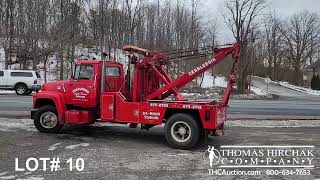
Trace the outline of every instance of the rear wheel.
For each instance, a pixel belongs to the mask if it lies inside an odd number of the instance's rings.
[[[52,105],[48,105],[42,107],[37,110],[34,116],[34,122],[35,126],[40,132],[47,133],[58,133],[63,126],[59,123],[58,114],[55,108],[56,107],[50,106]]]
[[[167,141],[170,146],[175,148],[182,149],[189,149],[193,147],[198,143],[200,135],[200,129],[198,124],[195,119],[191,116],[187,114],[182,113],[178,113],[171,116],[168,120],[165,126],[165,136]]]
[[[15,87],[16,94],[19,95],[26,95],[28,92],[29,91],[27,86],[24,84],[17,84]]]

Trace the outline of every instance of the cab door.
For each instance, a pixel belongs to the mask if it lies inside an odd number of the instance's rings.
[[[106,73],[106,88],[107,92],[116,92],[120,90],[120,88],[125,88],[121,86],[124,86],[124,79],[122,70],[122,66],[108,65],[107,64]]]
[[[69,101],[72,105],[84,107],[95,107],[97,104],[97,100],[96,95],[97,97],[96,86],[96,80],[97,76],[95,72],[94,67],[92,64],[77,64],[75,68],[74,74],[69,87],[67,95],[69,99]]]

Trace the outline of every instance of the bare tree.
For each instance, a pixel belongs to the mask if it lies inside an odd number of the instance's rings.
[[[268,67],[267,72],[269,77],[274,80],[279,80],[279,76],[280,66],[282,62],[284,54],[283,49],[284,48],[283,43],[283,34],[281,33],[282,25],[281,21],[275,13],[276,12],[270,12],[272,13],[268,14],[264,20],[264,33],[266,48],[266,56],[268,63]]]
[[[237,85],[239,92],[244,92],[247,88],[246,83],[247,85],[247,76],[249,73],[249,66],[250,62],[248,56],[248,46],[250,42],[250,35],[253,31],[257,29],[258,25],[256,22],[257,18],[261,13],[266,6],[265,0],[226,0],[225,3],[227,11],[224,15],[225,20],[228,26],[232,32],[235,38],[237,43],[241,46],[240,55],[240,61],[239,59],[240,68],[238,72],[239,74],[239,79]]]
[[[285,26],[284,25],[281,31],[285,38],[285,44],[287,48],[287,57],[291,64],[291,66],[295,72],[293,75],[295,77],[294,84],[298,85],[302,83],[302,75],[301,68],[306,62],[309,57],[313,56],[315,52],[314,49],[319,43],[320,34],[319,33],[319,27],[320,27],[318,14],[313,13],[303,12],[298,14],[293,15]]]

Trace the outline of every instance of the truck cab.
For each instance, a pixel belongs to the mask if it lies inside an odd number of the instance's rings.
[[[75,107],[88,108],[92,107],[93,108],[97,107],[100,103],[101,72],[102,66],[102,61],[90,60],[81,60],[75,62],[75,67],[69,83],[65,85],[66,90],[65,94],[66,104]],[[124,75],[123,68],[122,64],[112,61],[106,61],[106,67],[105,71],[106,76],[105,81],[106,91],[112,92],[123,91],[119,89],[124,85]]]
[[[54,132],[55,128],[50,127],[54,127],[60,123],[61,125],[66,123],[71,124],[90,124],[100,117],[100,98],[102,60],[77,60],[74,64],[74,69],[70,79],[66,80],[44,83],[40,92],[33,96],[33,104],[35,111],[32,111],[31,118],[37,118],[44,111],[50,111],[49,115],[42,117],[48,119],[47,125],[43,122],[39,124],[37,128],[44,132]],[[105,76],[105,87],[108,92],[117,92],[119,91],[125,93],[124,82],[125,84],[123,65],[114,61],[106,61]],[[54,117],[56,113],[58,116]]]

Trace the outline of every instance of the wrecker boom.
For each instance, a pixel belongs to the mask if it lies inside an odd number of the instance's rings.
[[[233,65],[230,76],[230,81],[227,88],[225,96],[220,103],[224,104],[228,104],[229,95],[236,80],[236,76],[235,71],[237,67],[237,63],[239,58],[239,50],[240,48],[238,44],[233,44],[226,47],[220,48],[215,48],[214,50],[217,54],[211,59],[207,61],[188,72],[187,72],[175,80],[171,80],[167,73],[163,70],[162,65],[167,63],[166,59],[166,54],[159,51],[155,52],[149,52],[148,50],[129,45],[124,46],[123,49],[132,53],[138,53],[146,56],[139,61],[131,61],[135,66],[138,70],[135,70],[135,79],[139,81],[140,79],[144,79],[146,77],[138,77],[147,74],[145,73],[139,74],[139,71],[140,70],[147,69],[147,73],[148,72],[152,71],[151,75],[155,75],[164,85],[156,89],[150,90],[145,94],[143,99],[135,98],[139,96],[139,94],[133,94],[133,101],[140,101],[138,100],[146,101],[156,99],[164,99],[173,94],[175,95],[175,100],[180,101],[187,100],[178,90],[202,74],[209,69],[213,67],[220,62],[225,59],[228,55],[232,55],[234,60]],[[142,93],[139,91],[133,90],[133,93]],[[145,84],[146,86],[150,85],[147,81]],[[134,88],[140,88],[135,86],[134,86]],[[130,57],[137,58],[132,56]],[[149,79],[148,77],[145,79]]]

